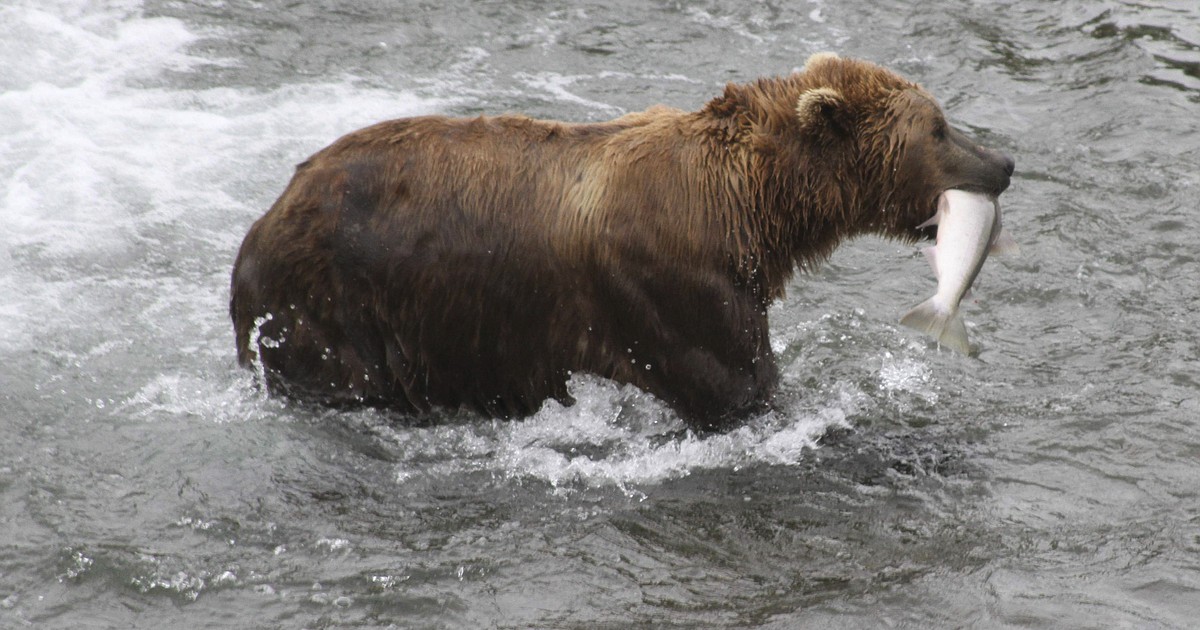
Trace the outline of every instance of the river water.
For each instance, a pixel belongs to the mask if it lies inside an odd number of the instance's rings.
[[[1200,623],[1200,244],[1200,6],[1191,0],[705,2],[153,0],[7,0],[0,8],[0,616],[3,628],[627,628],[1188,628]],[[900,314],[933,293],[935,282],[917,248],[869,237],[846,244],[819,270],[798,277],[770,315],[783,378],[778,409],[726,434],[696,438],[662,405],[638,391],[586,376],[572,382],[577,406],[548,405],[528,420],[507,423],[448,413],[421,427],[381,413],[316,411],[265,398],[235,361],[227,310],[229,269],[244,232],[282,190],[295,163],[347,131],[387,118],[436,112],[463,115],[512,111],[567,120],[600,120],[660,103],[696,109],[729,82],[789,72],[822,49],[874,60],[920,82],[941,99],[952,121],[1018,161],[1013,185],[1003,199],[1007,228],[1023,247],[1020,256],[990,259],[965,310],[978,357],[955,356],[896,324]]]

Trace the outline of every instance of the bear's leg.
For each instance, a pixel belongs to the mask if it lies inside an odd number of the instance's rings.
[[[747,362],[740,357],[731,361],[731,357],[721,357],[704,347],[683,348],[670,362],[672,369],[646,388],[666,400],[693,429],[701,432],[724,431],[753,415],[768,409],[775,390],[777,375],[774,358],[769,352]]]
[[[639,268],[600,276],[598,303],[605,305],[609,331],[613,334],[609,356],[615,357],[612,378],[632,383],[666,401],[697,431],[721,431],[750,416],[767,408],[775,391],[777,372],[769,341],[768,323],[765,310],[751,288],[734,284],[723,274],[702,269],[673,270],[668,274]]]

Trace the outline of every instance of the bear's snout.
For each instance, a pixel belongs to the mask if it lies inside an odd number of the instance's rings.
[[[958,153],[951,152],[947,155],[956,165],[951,167],[950,172],[957,174],[951,176],[952,181],[947,188],[959,188],[978,191],[997,196],[1004,192],[1011,183],[1011,178],[1015,170],[1015,162],[1012,156],[1002,151],[982,146],[961,131],[951,128],[950,141],[957,147]]]
[[[997,195],[1004,192],[1011,185],[1011,178],[1015,170],[1015,161],[1012,156],[1002,151],[994,150],[987,150],[994,155],[994,159],[998,163],[1003,176],[999,178]]]

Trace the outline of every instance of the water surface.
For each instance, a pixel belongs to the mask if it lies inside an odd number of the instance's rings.
[[[823,2],[328,2],[11,0],[0,8],[0,467],[0,624],[15,628],[308,627],[758,627],[1188,628],[1200,617],[1200,446],[1198,202],[1200,163],[1200,9],[1191,1]],[[227,309],[229,269],[243,234],[282,190],[295,164],[347,131],[393,116],[514,112],[570,120],[601,120],[658,103],[696,109],[730,82],[790,72],[822,49],[874,60],[920,82],[941,99],[952,121],[1018,160],[1014,184],[1004,198],[1006,226],[1023,247],[1021,257],[990,259],[965,310],[978,357],[954,356],[896,324],[899,315],[934,291],[934,281],[917,248],[871,238],[846,244],[825,267],[799,276],[771,313],[782,378],[779,409],[727,434],[697,438],[657,400],[589,376],[571,383],[579,403],[511,424],[444,412],[438,425],[413,427],[381,413],[319,411],[265,398],[235,362]]]

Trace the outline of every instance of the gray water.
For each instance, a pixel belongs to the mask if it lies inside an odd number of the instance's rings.
[[[1200,5],[1192,1],[1040,1],[557,2],[192,0],[7,0],[0,8],[0,621],[2,628],[626,628],[1190,628],[1200,621],[1200,279],[1196,235],[1200,225]],[[779,409],[727,434],[696,438],[661,404],[637,391],[585,376],[571,383],[580,403],[509,424],[444,412],[433,427],[378,413],[318,411],[267,398],[235,363],[227,310],[229,265],[246,230],[282,190],[294,164],[347,131],[393,116],[514,111],[567,120],[601,120],[658,103],[696,109],[729,82],[787,73],[823,49],[870,59],[914,78],[941,99],[952,121],[1018,161],[1013,186],[1003,199],[1006,227],[1022,246],[1021,256],[989,259],[966,310],[977,358],[948,353],[895,323],[901,313],[933,293],[935,282],[917,248],[872,238],[849,242],[821,269],[798,277],[771,315],[782,376]]]

